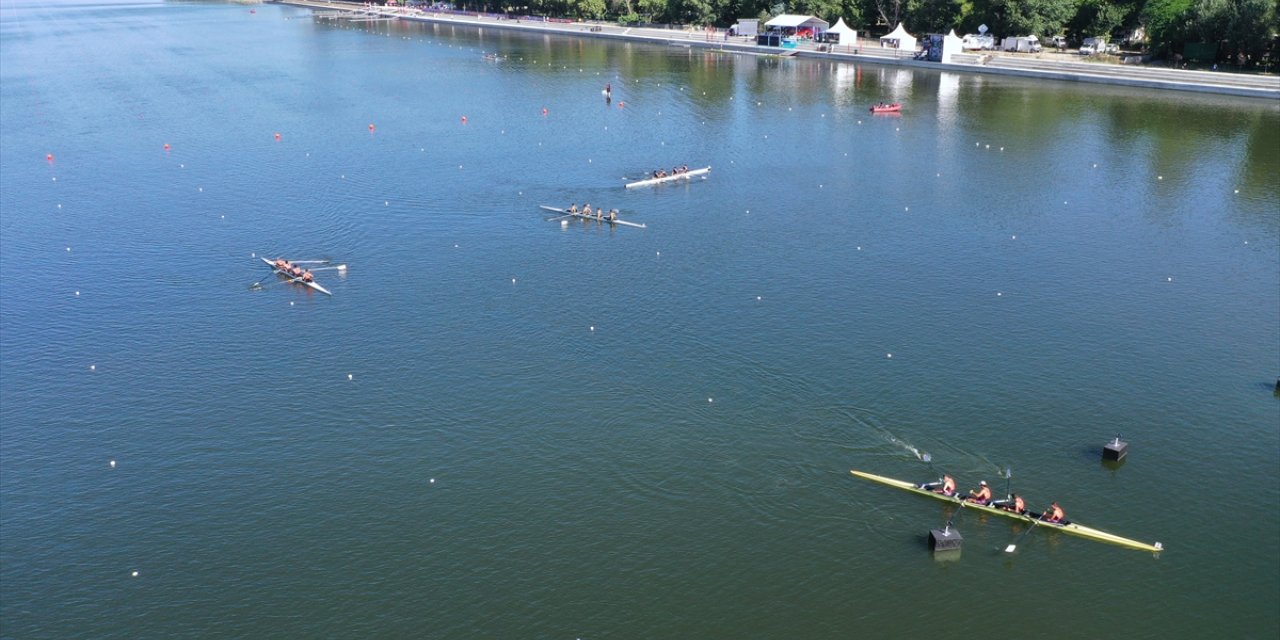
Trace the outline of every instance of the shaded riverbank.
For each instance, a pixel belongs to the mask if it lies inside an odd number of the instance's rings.
[[[399,7],[367,7],[360,3],[301,0],[280,0],[279,4],[366,15],[370,17],[558,34],[571,37],[612,39],[711,49],[754,55],[776,55],[841,60],[865,63],[886,64],[972,73],[981,73],[1062,81],[1104,84],[1262,98],[1280,99],[1280,77],[1248,75],[1151,67],[1062,61],[1031,56],[960,54],[947,64],[917,60],[906,52],[877,46],[873,39],[852,47],[834,47],[821,51],[812,43],[804,43],[794,50],[755,45],[753,38],[727,38],[721,31],[678,30],[625,26],[616,24],[512,19],[494,14],[450,12],[442,13]]]

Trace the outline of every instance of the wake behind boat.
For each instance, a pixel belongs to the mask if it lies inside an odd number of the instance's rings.
[[[624,188],[632,188],[648,186],[684,179],[690,179],[694,177],[708,174],[711,170],[711,166],[698,169],[694,169],[633,182],[627,183]]]
[[[570,216],[586,220],[590,220],[615,225],[620,225],[638,228],[646,228],[645,224],[631,222],[609,217],[609,215],[602,212],[590,214],[544,205],[540,205],[540,209],[560,214],[560,217]]]
[[[963,504],[965,508],[973,509],[1018,520],[1030,525],[1038,524],[1043,527],[1098,541],[1117,545],[1133,549],[1157,553],[1163,550],[1163,546],[1158,542],[1150,544],[1112,534],[1068,521],[1056,522],[1041,519],[1041,515],[1028,511],[1021,514],[994,506],[965,501],[958,497],[948,496],[922,488],[912,483],[876,475],[851,469],[852,474],[878,483],[910,491],[914,493],[957,504]]]

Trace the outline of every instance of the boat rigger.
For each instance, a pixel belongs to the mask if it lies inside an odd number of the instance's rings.
[[[563,217],[570,216],[582,219],[606,223],[613,225],[620,225],[638,228],[646,228],[646,224],[626,221],[615,218],[611,218],[602,213],[598,214],[587,214],[545,205],[540,205],[541,209],[559,214]]]
[[[333,296],[331,292],[313,280],[305,279],[277,266],[275,262],[265,257],[259,256],[262,261],[272,268],[274,274],[287,278],[289,282],[303,285],[327,295]],[[301,264],[306,261],[297,261],[291,264]],[[345,267],[345,265],[340,266]]]
[[[957,504],[961,504],[965,507],[1021,521],[1029,525],[1035,525],[1094,540],[1134,549],[1156,553],[1164,550],[1160,542],[1150,544],[1116,535],[1071,522],[1055,523],[1040,519],[1040,515],[1029,511],[1021,514],[996,507],[972,502],[964,502],[961,498],[945,495],[921,488],[912,483],[851,469],[851,474],[882,484],[906,490],[921,495]]]
[[[711,166],[698,169],[692,169],[669,175],[642,180],[625,184],[625,188],[633,188],[654,185],[684,179],[690,179],[694,177],[704,175],[710,172]]]

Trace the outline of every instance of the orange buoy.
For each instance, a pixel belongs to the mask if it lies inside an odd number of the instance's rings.
[[[274,138],[278,141],[281,140],[281,134],[277,132],[277,133],[274,134]]]
[[[368,126],[368,128],[370,131],[374,131],[375,127],[376,126],[372,123],[371,122]]]
[[[619,101],[618,106],[620,108],[624,108],[626,103],[623,101]]]
[[[163,146],[164,150],[168,151],[171,149],[170,144],[166,143]]]
[[[54,157],[52,153],[46,155],[46,160],[49,162],[54,162]]]
[[[542,114],[545,118],[548,114],[548,109],[544,107],[542,110]]]
[[[469,121],[468,120],[466,116],[462,116],[461,119],[461,123],[465,124]]]

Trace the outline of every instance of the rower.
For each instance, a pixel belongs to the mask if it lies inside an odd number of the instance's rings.
[[[927,489],[940,494],[948,496],[954,496],[956,492],[956,482],[951,476],[944,474],[943,478],[934,483],[927,483],[920,486],[921,489]]]
[[[314,277],[309,268],[303,271],[301,277],[303,282],[314,282]]]
[[[601,207],[596,210],[596,216],[597,220],[602,220],[604,215],[605,211],[603,207]]]
[[[302,269],[296,265],[292,265],[290,270],[290,274],[295,277],[302,277]]]
[[[618,211],[616,208],[612,208],[609,214],[609,221],[617,221]]]
[[[1063,522],[1065,515],[1063,509],[1054,501],[1047,510],[1042,514],[1041,519],[1046,522],[1055,523]]]
[[[591,216],[592,212],[591,204],[585,203],[581,213],[585,216]]]
[[[275,265],[277,269],[288,269],[289,265],[287,261],[280,257],[275,260]]]
[[[577,213],[578,209],[576,203],[571,203],[567,210],[568,213]]]
[[[978,504],[985,505],[991,501],[992,495],[991,490],[986,481],[984,480],[980,482],[978,491],[971,491],[964,500]]]
[[[1009,499],[991,502],[991,505],[1018,514],[1023,514],[1026,510],[1025,502],[1022,497],[1016,494],[1012,494]]]
[[[686,173],[688,172],[688,168],[687,164],[683,165],[682,164],[681,171],[682,173]]]

